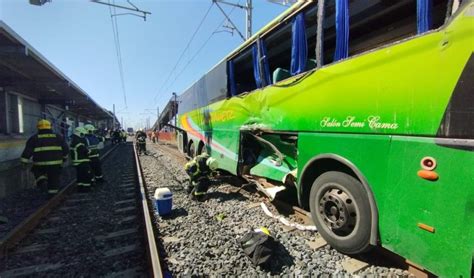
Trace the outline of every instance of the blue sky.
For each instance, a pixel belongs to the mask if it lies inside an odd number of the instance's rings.
[[[64,73],[83,89],[97,102],[104,107],[111,110],[114,103],[119,120],[123,117],[126,126],[142,127],[149,116],[152,122],[156,119],[156,106],[164,107],[174,91],[180,93],[198,79],[227,54],[242,42],[238,35],[224,32],[215,33],[197,57],[185,69],[184,67],[218,26],[224,17],[215,5],[211,9],[205,21],[168,82],[164,83],[196,28],[211,4],[212,0],[132,0],[131,2],[141,9],[151,12],[146,21],[136,16],[117,16],[127,103],[126,109],[122,91],[110,15],[109,7],[84,0],[53,0],[41,7],[30,5],[28,0],[0,0],[0,18]],[[286,8],[264,0],[254,0],[253,21],[254,33]],[[245,15],[243,10],[235,9],[230,17],[245,35]],[[115,0],[116,4],[127,5],[126,0]],[[225,10],[230,11],[231,7],[223,5]],[[117,13],[126,12],[116,9]],[[227,0],[235,3],[239,0]]]

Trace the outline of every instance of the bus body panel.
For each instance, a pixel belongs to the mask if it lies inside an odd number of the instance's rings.
[[[474,151],[467,149],[451,148],[437,144],[440,128],[454,91],[474,49],[474,5],[472,1],[457,17],[440,29],[332,64],[309,73],[304,73],[270,86],[214,103],[202,108],[180,115],[180,126],[190,134],[207,144],[222,168],[232,173],[237,173],[241,132],[254,130],[289,131],[298,133],[298,177],[307,162],[319,154],[333,153],[351,161],[366,178],[374,194],[379,214],[378,224],[381,242],[385,247],[442,276],[458,276],[469,277],[474,251],[474,201],[472,167],[474,163]],[[424,156],[433,156],[439,164],[435,170],[439,175],[438,181],[428,181],[419,177],[420,161]],[[279,180],[281,170],[268,165],[259,172],[269,179]],[[422,229],[417,224],[424,224],[434,228],[434,234]]]
[[[378,222],[380,241],[384,247],[395,252],[417,264],[422,265],[429,270],[442,276],[458,276],[469,277],[474,249],[474,187],[467,187],[463,184],[474,184],[474,175],[472,169],[474,162],[474,153],[437,145],[434,138],[353,134],[328,134],[303,132],[298,135],[298,145],[301,150],[297,164],[301,167],[298,172],[314,157],[323,154],[336,154],[346,159],[357,167],[366,179],[375,198],[379,216]],[[439,175],[439,179],[435,181],[424,180],[416,174],[421,168],[420,162],[426,155],[435,158],[438,164],[434,171]],[[434,234],[422,229],[417,224],[424,224],[435,228]],[[466,167],[455,169],[452,165],[464,161]],[[299,193],[303,190],[298,188]]]

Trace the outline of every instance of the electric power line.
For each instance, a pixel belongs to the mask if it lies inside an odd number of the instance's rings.
[[[211,39],[227,20],[225,17],[222,21],[201,46],[196,52],[188,61],[172,82],[170,86],[167,87],[167,90],[168,89],[173,86],[176,81],[181,75],[187,69],[189,65],[200,53]],[[229,15],[230,16],[235,9],[236,8],[235,6],[230,10]],[[237,3],[240,4],[240,1]]]
[[[188,49],[195,37],[204,22],[208,15],[214,3],[211,3],[203,18],[201,20],[187,44],[186,46],[180,55],[176,63],[170,72],[154,98],[155,103],[156,105],[156,100],[158,96],[162,93],[164,87],[170,79],[172,75],[176,69],[179,63]]]
[[[121,49],[119,33],[119,31],[116,17],[112,16],[116,13],[116,9],[117,8],[113,7],[113,14],[111,6],[109,6],[109,12],[111,17],[112,29],[114,37],[114,41],[116,52],[117,59],[118,63],[119,73],[124,100],[125,107],[128,107],[127,102],[125,84],[123,68]],[[115,0],[113,0],[113,4],[115,4]],[[110,0],[108,0],[109,5],[110,4]]]

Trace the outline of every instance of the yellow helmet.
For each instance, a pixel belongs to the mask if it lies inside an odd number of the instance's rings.
[[[206,164],[212,171],[216,170],[218,167],[218,162],[213,158],[211,157],[207,159]]]
[[[269,236],[271,236],[270,231],[265,227],[261,227],[254,230],[256,232],[260,232],[265,234]]]
[[[76,129],[75,127],[74,134],[80,137],[84,137],[87,132],[87,130],[83,127],[77,127]]]
[[[51,124],[48,120],[42,119],[43,120],[39,120],[37,124],[37,128],[38,130],[42,130],[51,129]]]
[[[96,129],[92,124],[86,124],[84,127],[86,131],[88,131],[90,133],[94,132]]]

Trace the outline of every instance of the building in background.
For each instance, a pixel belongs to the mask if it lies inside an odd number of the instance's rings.
[[[19,158],[27,138],[36,132],[36,124],[39,119],[46,119],[51,121],[54,131],[68,138],[75,127],[90,123],[104,129],[111,129],[114,116],[95,102],[92,98],[2,21],[0,21],[0,198],[20,189],[33,185],[33,178],[27,173],[19,168]]]

